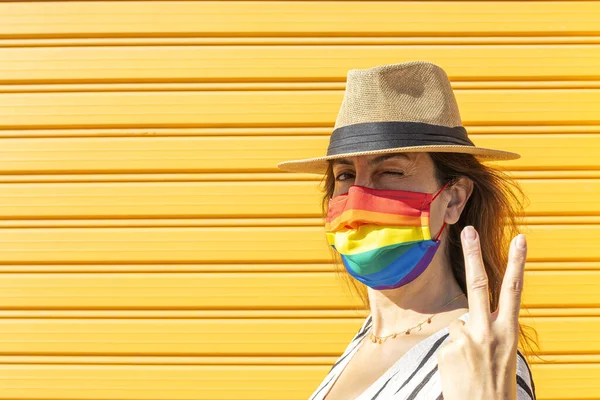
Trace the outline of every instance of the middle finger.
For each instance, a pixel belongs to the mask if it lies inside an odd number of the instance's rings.
[[[490,312],[489,295],[488,280],[483,261],[480,245],[479,236],[476,231],[472,226],[466,226],[461,233],[461,238],[463,249],[468,297],[470,321],[472,321],[472,325],[481,325],[488,326],[490,319]]]

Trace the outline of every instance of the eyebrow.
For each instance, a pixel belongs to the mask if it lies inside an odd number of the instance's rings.
[[[400,157],[410,161],[410,157],[404,153],[394,153],[392,154],[385,154],[377,157],[369,161],[369,165],[371,166],[375,164],[391,158]],[[348,165],[352,166],[353,164],[349,159],[343,158],[341,159],[336,159],[332,160],[332,167],[338,164]]]

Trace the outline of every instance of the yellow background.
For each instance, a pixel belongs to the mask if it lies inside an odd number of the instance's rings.
[[[0,399],[306,399],[314,391],[367,315],[334,275],[319,215],[318,176],[278,172],[276,162],[323,155],[342,99],[347,70],[420,59],[435,62],[447,71],[456,94],[464,124],[476,145],[519,152],[522,159],[502,163],[522,184],[531,202],[527,209],[528,258],[522,321],[538,330],[542,355],[550,362],[531,364],[539,399],[600,399],[600,65],[600,1],[501,2],[475,1],[357,2],[265,2],[135,1],[77,2],[0,2]]]

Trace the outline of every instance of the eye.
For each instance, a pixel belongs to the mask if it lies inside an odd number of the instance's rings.
[[[403,172],[393,171],[385,171],[384,174],[390,174],[394,175],[403,176],[404,174]]]
[[[341,177],[345,175],[349,175],[349,176],[353,177],[353,174],[345,172],[343,172],[336,176],[336,181],[343,181],[347,179],[340,179]]]

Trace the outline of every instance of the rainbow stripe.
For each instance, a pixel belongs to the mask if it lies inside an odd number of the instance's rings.
[[[431,200],[432,194],[402,191],[392,190],[379,190],[358,186],[351,186],[346,194],[337,196],[330,200],[325,227],[326,231],[331,232],[336,231],[344,227],[355,229],[358,225],[367,223],[372,224],[403,226],[429,226],[429,209],[428,204]]]
[[[347,259],[343,256],[345,266],[349,273],[355,278],[365,284],[377,290],[393,289],[409,283],[421,275],[430,263],[441,242],[425,241],[413,245],[409,251],[401,258],[391,263],[386,269],[379,272],[367,275],[361,275],[354,272]]]
[[[379,190],[358,186],[351,186],[347,194],[337,196],[330,200],[325,226],[327,242],[340,253],[349,273],[360,281],[378,289],[396,287],[407,283],[414,279],[426,268],[440,243],[431,239],[429,228],[429,206],[432,194],[392,190]]]

